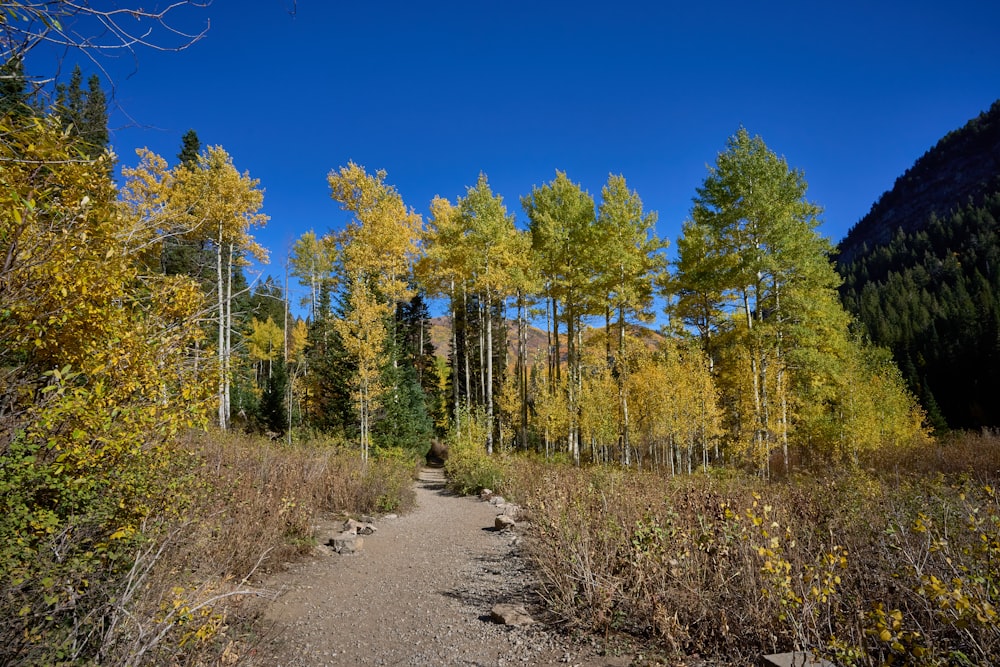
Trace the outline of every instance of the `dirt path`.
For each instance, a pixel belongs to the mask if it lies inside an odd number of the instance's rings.
[[[592,666],[630,664],[627,658],[599,657],[593,647],[578,645],[538,624],[524,627],[501,626],[489,621],[489,610],[497,603],[525,604],[531,609],[530,574],[518,553],[518,534],[492,530],[497,509],[477,499],[457,497],[445,491],[441,470],[425,469],[416,487],[418,507],[411,514],[380,521],[376,534],[365,537],[363,550],[353,555],[326,554],[294,565],[265,584],[280,595],[266,610],[267,639],[258,648],[254,664],[290,667],[328,665],[507,665],[570,664]]]

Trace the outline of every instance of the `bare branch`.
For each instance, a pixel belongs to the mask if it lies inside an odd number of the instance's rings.
[[[177,0],[160,10],[146,10],[139,7],[114,7],[110,9],[98,9],[88,0],[17,0],[0,2],[0,59],[5,60],[16,55],[21,56],[43,43],[65,48],[81,50],[93,59],[96,53],[124,50],[134,55],[137,46],[160,51],[181,51],[191,46],[205,36],[210,28],[207,18],[203,27],[193,30],[180,27],[184,8],[206,8],[212,0]]]

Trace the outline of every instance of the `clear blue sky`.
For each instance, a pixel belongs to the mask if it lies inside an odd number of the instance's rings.
[[[1000,95],[1000,2],[985,0],[862,2],[554,2],[534,1],[344,2],[329,0],[215,0],[207,9],[185,12],[180,23],[191,30],[210,20],[208,36],[181,54],[139,50],[136,59],[102,61],[116,79],[112,142],[123,164],[135,164],[134,148],[146,146],[174,162],[183,132],[194,127],[204,144],[221,145],[266,188],[265,211],[272,219],[256,236],[273,254],[266,271],[281,277],[285,254],[294,240],[311,228],[320,233],[341,226],[346,218],[329,196],[326,173],[352,160],[371,170],[385,169],[408,205],[425,215],[433,195],[457,198],[482,170],[523,227],[520,197],[563,170],[597,198],[609,173],[621,173],[659,218],[658,233],[674,243],[707,167],[741,124],[806,174],[810,199],[825,208],[822,233],[836,243],[895,179],[942,136],[988,108]]]

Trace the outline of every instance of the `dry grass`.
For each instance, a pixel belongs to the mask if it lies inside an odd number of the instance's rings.
[[[532,550],[551,609],[567,623],[600,633],[625,632],[650,640],[665,654],[701,653],[743,665],[768,652],[807,648],[827,654],[843,665],[920,664],[996,664],[1000,659],[1000,503],[995,489],[1000,439],[987,435],[958,437],[926,449],[884,455],[879,471],[850,470],[796,477],[786,482],[767,484],[755,478],[732,473],[672,478],[632,471],[544,466],[526,460],[510,467],[504,493],[527,505],[534,525]]]
[[[412,506],[416,462],[397,457],[384,457],[363,465],[357,453],[326,444],[292,447],[242,435],[191,433],[180,443],[200,461],[189,481],[195,490],[193,501],[182,516],[146,528],[148,539],[138,547],[134,566],[125,581],[115,583],[117,607],[108,613],[105,664],[202,664],[218,660],[231,665],[249,646],[256,610],[253,598],[270,595],[256,584],[264,570],[306,554],[314,546],[312,527],[318,513],[373,513],[381,511],[404,511]]]

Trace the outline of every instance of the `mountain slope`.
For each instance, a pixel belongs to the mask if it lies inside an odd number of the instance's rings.
[[[839,262],[846,265],[858,256],[890,242],[899,228],[908,233],[918,231],[925,226],[932,214],[941,219],[968,203],[981,204],[985,195],[1000,190],[1000,100],[996,100],[990,109],[944,137],[897,180],[891,190],[883,194],[870,210],[848,233],[839,245]]]
[[[899,367],[936,427],[971,428],[1000,426],[1000,100],[990,110],[948,135],[916,162],[876,204],[841,243],[837,269],[845,279],[841,291],[845,307],[861,321],[874,342],[891,349]]]

